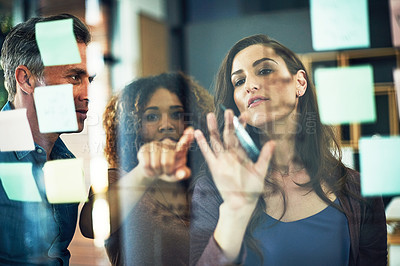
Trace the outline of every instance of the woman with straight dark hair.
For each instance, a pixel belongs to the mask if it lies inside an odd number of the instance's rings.
[[[331,127],[322,124],[319,115],[315,89],[303,65],[296,54],[278,42],[265,35],[254,35],[241,40],[234,45],[224,59],[217,76],[214,99],[216,106],[224,105],[228,110],[224,112],[218,107],[215,115],[211,113],[207,117],[210,146],[199,129],[195,131],[195,136],[210,169],[197,181],[192,201],[191,248],[191,265],[221,265],[237,263],[247,265],[387,265],[386,224],[382,198],[363,198],[360,193],[359,173],[344,166],[341,160],[341,151]],[[233,122],[233,115],[240,116],[241,123],[247,123],[246,129],[261,151],[257,160],[253,162],[242,147],[235,133]]]

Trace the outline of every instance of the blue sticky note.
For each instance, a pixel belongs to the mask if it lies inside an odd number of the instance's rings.
[[[399,162],[400,152],[400,136],[394,137],[370,137],[368,138],[364,137],[359,140],[360,163],[361,183],[361,191],[363,196],[388,195],[400,194],[400,166]]]
[[[310,0],[310,12],[313,48],[317,51],[356,48],[366,48],[370,46],[368,7],[368,0]]]
[[[36,183],[32,174],[32,163],[0,163],[0,178],[4,189],[7,195],[10,200],[20,201],[39,202],[41,201],[41,199]]]
[[[80,158],[73,159],[55,160],[46,162],[43,168],[46,191],[47,198],[50,203],[60,203],[83,202],[87,200],[87,195],[88,195],[85,184],[83,165],[83,159]]]
[[[73,20],[72,19],[67,19],[36,23],[35,28],[36,39],[43,62],[45,66],[76,64],[81,62],[80,54],[79,51],[73,30]]]
[[[73,87],[71,83],[51,86],[41,87],[35,87],[34,97],[35,105],[38,119],[39,127],[41,133],[60,132],[73,132],[78,130],[78,126],[77,121],[74,101],[73,96]]]
[[[334,68],[318,68],[315,72],[315,81],[317,93],[319,111],[322,123],[327,124],[367,123],[376,121],[376,116],[374,90],[373,71],[372,66],[368,65]]]

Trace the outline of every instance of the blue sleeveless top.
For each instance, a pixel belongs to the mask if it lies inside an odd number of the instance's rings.
[[[275,219],[264,213],[261,224],[254,230],[254,236],[259,242],[258,246],[263,255],[264,265],[275,265],[279,266],[292,265],[322,265],[329,266],[348,265],[349,261],[350,247],[350,238],[347,218],[343,213],[331,206],[328,207],[316,214],[303,219],[291,222],[282,222]],[[245,261],[245,265],[260,265],[261,263],[258,256],[251,249],[247,248],[247,255]],[[338,198],[334,202],[339,205]]]

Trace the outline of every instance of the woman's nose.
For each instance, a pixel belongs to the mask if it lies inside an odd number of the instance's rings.
[[[246,79],[245,88],[247,93],[251,93],[255,91],[259,90],[259,85],[256,81],[256,80],[249,78]]]
[[[167,115],[163,115],[161,121],[159,128],[159,132],[168,132],[176,130],[173,124],[170,119],[169,119]]]

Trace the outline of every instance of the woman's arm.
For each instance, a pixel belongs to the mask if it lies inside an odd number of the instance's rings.
[[[264,145],[260,153],[258,160],[254,163],[249,159],[237,140],[233,125],[233,112],[229,109],[225,114],[224,142],[222,144],[217,128],[217,124],[214,114],[209,114],[207,118],[211,147],[208,144],[200,130],[195,132],[195,137],[206,160],[212,175],[215,184],[222,198],[223,202],[219,207],[219,214],[218,221],[213,234],[216,243],[221,250],[228,261],[233,262],[238,256],[242,245],[243,239],[246,229],[256,205],[259,197],[264,189],[264,179],[267,173],[270,160],[274,146],[271,142]],[[205,252],[200,259],[199,263],[207,261]],[[203,215],[197,212],[196,216]]]
[[[191,171],[186,165],[187,159],[187,154],[190,144],[193,140],[193,128],[187,128],[178,143],[173,143],[167,139],[161,142],[151,142],[142,146],[138,153],[139,164],[129,172],[119,178],[114,182],[110,182],[107,195],[110,208],[110,215],[111,233],[115,232],[120,226],[122,222],[128,215],[136,205],[146,190],[155,180],[160,179],[169,182],[176,182],[190,177]],[[92,212],[95,195],[91,193],[89,200],[83,207],[80,217],[80,228],[83,235],[93,239],[92,216]]]

